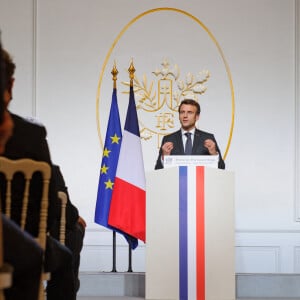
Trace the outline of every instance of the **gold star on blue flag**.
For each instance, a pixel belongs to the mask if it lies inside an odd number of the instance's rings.
[[[110,208],[111,199],[112,195],[118,162],[122,138],[122,133],[121,129],[118,105],[117,100],[117,92],[115,87],[113,90],[112,99],[104,147],[100,169],[100,174],[98,188],[97,199],[94,219],[96,223],[105,227],[116,231],[124,235],[128,243],[130,239],[130,244],[133,249],[137,247],[138,243],[137,239],[133,238],[118,230],[112,227],[108,223],[108,219]]]
[[[111,106],[104,147],[100,169],[100,175],[98,189],[97,200],[95,214],[95,222],[106,227],[110,227],[107,222],[109,213],[110,203],[117,166],[119,157],[120,147],[122,139],[121,127],[120,122],[118,106],[117,99],[117,93],[115,88],[113,91]]]

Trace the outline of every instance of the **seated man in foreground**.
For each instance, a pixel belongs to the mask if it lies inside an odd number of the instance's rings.
[[[62,245],[54,238],[48,236],[45,257],[45,270],[51,272],[51,279],[48,283],[47,288],[47,300],[76,300],[74,276],[72,269],[72,254],[68,248]],[[49,149],[46,139],[46,130],[43,126],[30,122],[19,116],[11,114],[14,124],[14,129],[13,134],[7,142],[3,156],[12,159],[28,158],[39,161],[44,161],[52,166]],[[27,223],[26,230],[33,236],[37,236],[39,217],[39,209],[41,197],[41,178],[40,174],[36,174],[31,187],[29,198],[31,208],[29,221]],[[4,59],[6,75],[6,82],[4,94],[4,100],[7,107],[12,98],[12,89],[13,89],[15,65],[7,52],[3,50],[2,53]],[[15,196],[12,200],[13,204],[12,219],[19,223],[18,216],[21,210],[20,203],[20,199],[23,192],[24,180],[21,176],[14,178],[12,189]],[[50,182],[48,217],[48,229],[54,223],[58,214],[57,210],[57,189],[52,178]],[[4,197],[5,193],[5,182],[2,177],[0,181],[1,189],[2,207],[5,207]]]

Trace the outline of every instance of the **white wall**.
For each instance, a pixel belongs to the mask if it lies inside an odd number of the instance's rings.
[[[229,147],[226,159],[227,169],[235,171],[236,177],[236,244],[237,272],[300,272],[299,211],[298,179],[299,175],[299,114],[298,96],[299,82],[298,71],[299,33],[298,24],[300,16],[298,0],[242,0],[179,1],[171,0],[143,2],[136,0],[119,1],[43,0],[0,0],[0,25],[4,47],[11,52],[17,65],[15,92],[11,110],[25,116],[35,116],[47,126],[49,143],[53,161],[61,165],[72,199],[88,223],[81,269],[107,271],[111,270],[111,233],[93,222],[98,180],[102,149],[100,139],[104,136],[112,90],[111,69],[115,59],[119,70],[118,94],[122,123],[125,117],[128,95],[120,93],[126,89],[120,82],[128,80],[127,70],[132,57],[139,78],[146,74],[149,81],[155,68],[160,66],[162,59],[166,57],[179,65],[183,79],[187,72],[196,73],[206,68],[211,71],[207,92],[201,99],[202,113],[199,127],[214,132],[223,152]],[[145,170],[152,170],[158,152],[153,142],[143,142]],[[127,247],[122,237],[118,237],[118,270],[127,270]],[[134,251],[133,266],[135,271],[144,271],[144,244]],[[201,24],[185,14],[172,10],[165,10],[149,13],[132,23],[134,18],[146,11],[160,7],[168,7],[186,12],[199,20]],[[113,43],[126,24],[130,25],[113,48]],[[229,139],[234,111],[234,123],[231,144]],[[230,77],[233,83],[234,95],[230,87]],[[228,62],[231,78],[225,67]],[[102,70],[104,75],[100,83],[100,77]],[[97,129],[100,125],[100,138]]]

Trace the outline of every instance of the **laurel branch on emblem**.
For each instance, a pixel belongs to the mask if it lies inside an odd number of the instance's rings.
[[[157,78],[158,87],[157,90],[154,88],[155,80],[151,80],[149,84],[148,83],[147,76],[144,74],[141,82],[135,74],[133,84],[133,88],[135,95],[137,110],[142,110],[146,112],[161,112],[165,114],[167,109],[170,111],[177,111],[180,103],[184,98],[191,98],[199,102],[198,96],[204,94],[208,88],[204,85],[210,77],[210,72],[207,70],[200,71],[196,76],[190,72],[186,74],[185,79],[180,79],[180,71],[178,66],[176,63],[172,68],[167,60],[165,58],[161,64],[162,68],[157,68],[153,73]],[[148,127],[150,126],[145,126],[140,119],[140,129],[141,137],[145,140],[151,139],[153,135],[165,135],[167,132],[165,127],[161,129],[161,125],[156,125],[154,130]],[[128,87],[130,86],[130,82],[122,82],[122,84]],[[173,123],[168,114],[168,122]],[[129,94],[128,89],[122,93]],[[161,114],[158,116],[161,118]]]
[[[185,80],[179,79],[180,73],[179,67],[176,63],[172,70],[168,61],[164,60],[161,64],[163,68],[157,69],[152,73],[160,80],[170,79],[176,83],[177,89],[176,91],[172,90],[173,100],[177,105],[173,106],[177,109],[177,108],[181,100],[188,97],[198,100],[197,95],[201,95],[206,92],[207,88],[204,84],[207,82],[210,77],[210,74],[208,70],[201,71],[195,76],[190,72],[186,74]],[[133,87],[136,98],[137,103],[136,105],[137,109],[152,110],[156,110],[160,108],[158,106],[157,108],[156,91],[153,89],[154,81],[153,79],[148,86],[147,76],[144,73],[142,83],[135,75],[134,78]],[[131,84],[128,82],[122,82],[125,86],[129,86]],[[126,91],[127,92],[123,92],[127,94],[130,92]]]

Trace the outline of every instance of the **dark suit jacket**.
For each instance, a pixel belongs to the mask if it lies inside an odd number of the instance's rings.
[[[222,158],[221,153],[213,134],[196,129],[195,130],[194,140],[193,142],[192,155],[209,155],[208,149],[204,147],[204,141],[208,139],[213,140],[216,144],[216,149],[219,154],[219,159],[218,168],[225,169],[225,164]],[[178,131],[163,137],[162,144],[163,145],[167,142],[172,142],[174,146],[172,152],[171,150],[171,155],[184,155],[184,150],[181,130]],[[158,158],[154,169],[162,169],[163,167],[161,160],[162,152],[162,147],[161,145]]]
[[[59,166],[53,164],[52,171],[53,180],[55,180],[55,184],[57,188],[58,191],[62,191],[66,193],[67,195],[66,216],[66,229],[69,230],[74,230],[78,220],[79,215],[78,210],[71,202],[69,197],[68,190],[65,183],[63,176],[60,170]],[[59,237],[60,215],[60,209],[61,205],[59,201],[57,202],[58,206],[57,211],[59,211],[59,214],[57,218],[56,223],[52,226],[51,231],[51,235],[58,239]]]
[[[46,138],[46,130],[44,126],[28,121],[23,118],[13,114],[14,130],[13,135],[7,143],[5,152],[3,156],[12,159],[30,158],[34,160],[48,162],[52,168],[49,149]],[[75,284],[72,266],[72,254],[69,249],[61,244],[50,236],[47,236],[47,243],[45,255],[45,269],[51,272],[51,279],[47,285],[47,298],[52,299],[76,299]],[[40,215],[41,189],[41,175],[37,173],[32,182],[29,194],[29,205],[26,226],[26,230],[34,236],[37,236]],[[57,187],[53,176],[51,176],[49,194],[48,219],[48,229],[51,228],[60,212],[55,209],[60,207],[58,204]],[[24,184],[23,175],[14,177],[12,191],[15,195],[12,195],[12,219],[19,223],[20,203],[21,203],[20,194],[24,188]],[[1,187],[5,183],[0,179],[0,186],[2,198],[5,192]]]
[[[14,124],[14,131],[12,136],[7,143],[3,156],[12,159],[30,158],[34,160],[47,162],[51,165],[50,153],[46,139],[46,131],[45,127],[28,121],[21,117],[14,114],[11,114]],[[27,220],[27,224],[25,229],[33,235],[37,236],[38,229],[41,194],[41,184],[42,178],[40,174],[35,174],[31,186],[29,200],[29,207]],[[23,194],[24,186],[24,182],[23,175],[19,174],[14,179],[12,185],[12,219],[19,223],[20,217],[22,197],[19,196]],[[56,204],[58,200],[56,187],[52,179],[50,181],[48,219],[48,227],[49,229],[58,213],[56,210],[57,206]],[[0,176],[0,184],[3,209],[5,208],[4,196],[5,194],[5,183],[3,173]]]
[[[1,212],[1,214],[3,229],[3,242],[4,262],[10,264],[13,268],[13,285],[10,289],[5,289],[5,300],[13,300],[20,299],[27,300],[38,299],[38,295],[41,272],[42,272],[43,251],[32,236],[25,232],[23,232],[17,224],[11,220],[6,218]]]

